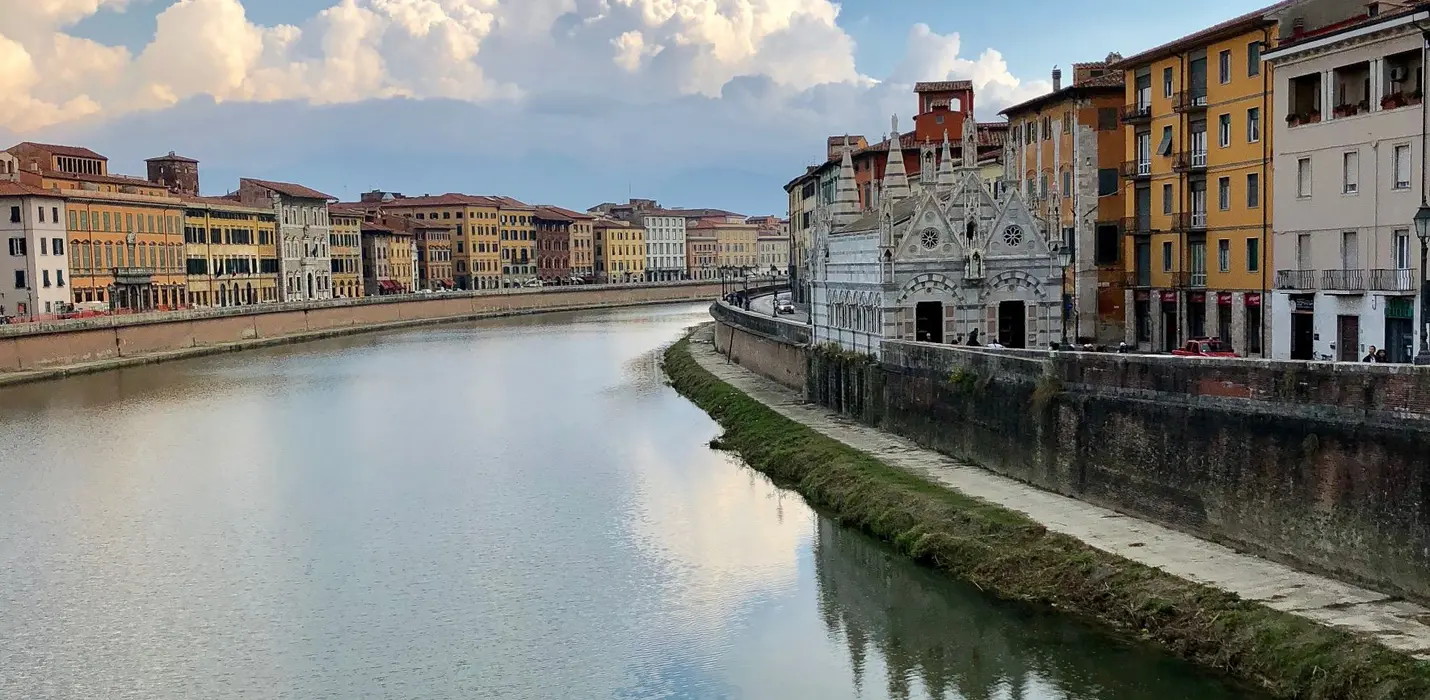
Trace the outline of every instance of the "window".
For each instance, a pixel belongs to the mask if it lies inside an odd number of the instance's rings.
[[[1162,243],[1162,250],[1163,272],[1171,272],[1173,265],[1173,247],[1171,242],[1167,241]]]
[[[1230,241],[1227,239],[1218,239],[1218,268],[1220,272],[1230,272]]]
[[[1221,84],[1228,84],[1231,80],[1231,50],[1222,50],[1219,55],[1219,78]]]
[[[1410,237],[1408,229],[1401,229],[1395,231],[1393,235],[1393,262],[1395,269],[1406,270],[1411,268]]]
[[[44,255],[48,254],[47,239],[43,238],[38,238],[40,247],[39,254]]]
[[[53,238],[51,248],[53,255],[64,255],[64,240],[61,238]]]
[[[1225,211],[1230,209],[1230,177],[1220,177],[1218,180],[1218,204],[1219,210]]]
[[[1169,215],[1173,213],[1174,197],[1172,184],[1164,184],[1162,190],[1163,214]]]
[[[1115,108],[1098,108],[1097,117],[1098,130],[1105,131],[1116,130],[1118,127],[1118,110]]]
[[[1072,189],[1071,170],[1064,170],[1062,173],[1062,194],[1064,197],[1068,197],[1072,196]]]
[[[1260,74],[1261,56],[1261,41],[1253,41],[1248,44],[1247,51],[1247,76],[1256,76]]]
[[[1355,194],[1358,190],[1358,152],[1347,152],[1343,154],[1343,193],[1348,194]]]
[[[1096,265],[1111,265],[1119,262],[1121,241],[1118,227],[1114,225],[1097,225],[1095,232],[1095,244],[1094,257]]]
[[[1410,169],[1410,147],[1407,143],[1394,146],[1393,159],[1394,189],[1409,189],[1411,184]]]
[[[38,221],[43,224],[46,220],[45,215],[45,210],[43,206],[37,207],[37,211]]]
[[[1231,114],[1221,114],[1218,119],[1219,127],[1219,146],[1224,148],[1229,146],[1231,142]]]
[[[1171,67],[1166,67],[1163,71],[1164,96],[1169,98],[1173,96],[1174,88],[1174,69]]]
[[[1249,173],[1246,177],[1246,183],[1247,191],[1246,200],[1248,208],[1258,208],[1260,196],[1260,182],[1259,173]]]
[[[9,238],[9,254],[12,256],[23,256],[27,255],[27,241],[23,238]]]
[[[1254,272],[1259,271],[1260,257],[1259,245],[1261,241],[1257,238],[1246,238],[1246,250],[1247,252],[1246,265],[1248,272]]]
[[[1247,110],[1247,122],[1246,126],[1247,132],[1247,141],[1250,143],[1257,143],[1260,139],[1261,121],[1259,108],[1251,108]]]
[[[1170,156],[1173,143],[1173,130],[1171,125],[1164,126],[1162,136],[1157,149],[1157,154],[1161,156]]]
[[[21,214],[21,207],[17,206],[12,206],[10,212],[10,221],[13,223],[19,223],[22,221]]]
[[[1300,158],[1297,162],[1297,178],[1296,182],[1297,190],[1297,196],[1301,198],[1308,198],[1312,196],[1312,171],[1310,158]]]
[[[1117,194],[1119,190],[1119,173],[1117,168],[1100,168],[1098,171],[1098,196],[1109,196]]]
[[[22,270],[16,270],[14,273],[14,283],[15,289],[27,289],[26,272]]]
[[[42,270],[42,286],[45,288],[49,288],[53,285],[51,283],[50,270]]]
[[[1073,120],[1071,111],[1064,112],[1062,123],[1062,132],[1065,134],[1071,133],[1072,122]]]

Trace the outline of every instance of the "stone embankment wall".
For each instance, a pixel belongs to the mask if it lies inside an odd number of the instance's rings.
[[[330,334],[429,322],[482,318],[495,315],[554,310],[570,310],[717,298],[722,290],[718,283],[664,283],[638,286],[582,286],[480,293],[461,293],[367,298],[302,304],[297,303],[102,317],[51,323],[0,326],[0,378],[4,373],[35,370],[263,340]]]
[[[810,341],[809,326],[784,319],[748,312],[723,303],[717,303],[711,306],[711,315],[721,322],[715,326],[714,342],[718,350],[735,362],[760,375],[794,389],[804,390],[806,383],[807,358],[806,349]]]
[[[1160,356],[997,350],[886,340],[882,360],[823,350],[807,351],[807,398],[938,450],[1019,480],[1304,568],[1422,600],[1430,600],[1430,371],[1404,366],[1178,358]]]

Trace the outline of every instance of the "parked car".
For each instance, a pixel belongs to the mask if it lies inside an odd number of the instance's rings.
[[[527,281],[523,286],[530,288],[539,288],[544,286],[542,282],[538,279],[532,279]]]
[[[1210,357],[1237,357],[1236,353],[1230,345],[1217,338],[1202,337],[1188,340],[1183,347],[1172,351],[1172,355],[1181,356]]]
[[[791,314],[795,313],[795,308],[791,301],[787,300],[777,301],[776,308],[776,312],[779,314]]]

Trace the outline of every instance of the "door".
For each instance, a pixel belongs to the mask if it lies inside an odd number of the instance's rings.
[[[943,343],[943,305],[939,302],[918,302],[915,308],[915,339],[921,342]]]
[[[1309,313],[1292,313],[1291,318],[1291,360],[1314,360],[1314,328],[1313,315]]]
[[[1175,302],[1164,302],[1162,307],[1163,321],[1163,349],[1168,352],[1178,348],[1179,323],[1177,309]]]
[[[1360,360],[1359,327],[1359,317],[1354,315],[1339,315],[1337,319],[1338,334],[1337,339],[1337,360],[1345,362],[1354,362]]]
[[[1026,326],[1027,312],[1023,301],[1004,301],[999,304],[998,311],[998,342],[1008,348],[1024,348],[1026,344]]]
[[[1413,356],[1413,321],[1408,318],[1393,318],[1387,317],[1385,321],[1385,337],[1384,346],[1390,363],[1410,363]]]

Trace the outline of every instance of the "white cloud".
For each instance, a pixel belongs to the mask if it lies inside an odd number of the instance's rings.
[[[730,89],[749,90],[748,76],[767,78],[766,96],[797,112],[850,87],[883,106],[896,91],[870,92],[876,83],[899,87],[922,79],[967,78],[975,81],[981,107],[996,107],[1047,89],[1047,81],[1024,82],[1010,74],[1001,54],[991,49],[972,59],[961,57],[959,34],[939,35],[922,23],[911,30],[906,55],[892,75],[876,80],[856,70],[853,40],[837,25],[838,7],[832,0],[341,0],[297,26],[261,26],[250,21],[241,0],[174,0],[159,14],[153,39],[134,56],[122,46],[108,46],[66,34],[67,27],[100,11],[123,11],[132,0],[30,0],[0,3],[0,85],[23,106],[0,113],[0,127],[23,132],[62,123],[162,108],[199,96],[223,102],[299,100],[323,105],[392,97],[443,98],[474,102],[558,94],[616,93],[648,103],[694,95],[718,98]]]

